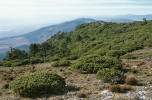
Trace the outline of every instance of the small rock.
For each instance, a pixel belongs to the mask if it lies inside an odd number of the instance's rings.
[[[130,91],[125,95],[129,97],[127,98],[132,98],[133,99],[137,98],[141,100],[152,100],[152,99],[146,96],[148,93],[148,91],[145,91],[143,88],[145,87],[141,88],[135,91],[136,92],[130,92]]]
[[[134,92],[130,92],[130,91],[125,95],[129,98],[133,98],[137,97],[137,94]]]
[[[100,98],[103,100],[108,100],[114,97],[113,93],[108,90],[105,90],[101,92],[101,96],[102,95],[104,96]]]
[[[139,67],[134,65],[130,68],[133,69]]]

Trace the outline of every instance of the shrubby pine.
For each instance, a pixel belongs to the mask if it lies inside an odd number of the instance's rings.
[[[9,88],[16,93],[17,93],[24,97],[38,97],[44,95],[57,94],[61,93],[64,89],[66,82],[65,84],[65,79],[60,76],[57,74],[53,72],[47,71],[41,71],[43,72],[38,72],[26,74],[21,76],[16,79],[10,84]]]

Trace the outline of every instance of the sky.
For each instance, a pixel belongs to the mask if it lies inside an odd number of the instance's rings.
[[[37,25],[42,26],[40,25],[54,24],[73,19],[77,18],[88,17],[92,18],[96,17],[105,16],[117,15],[134,14],[141,15],[148,14],[152,14],[152,0],[0,0],[0,31],[7,31],[8,29],[12,29],[21,26],[19,27],[34,25],[32,26]]]

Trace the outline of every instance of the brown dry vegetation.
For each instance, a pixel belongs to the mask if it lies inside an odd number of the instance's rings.
[[[129,77],[134,77],[137,81],[135,82],[139,84],[133,84],[135,86],[130,86],[122,84],[120,85],[111,85],[107,83],[103,83],[102,80],[97,80],[95,74],[81,74],[77,72],[71,71],[73,70],[69,67],[60,67],[54,68],[56,67],[51,67],[51,63],[46,63],[34,65],[29,65],[22,67],[0,67],[0,100],[26,100],[31,100],[28,98],[23,98],[16,94],[12,93],[12,91],[8,89],[8,85],[14,80],[18,77],[26,73],[32,73],[38,71],[46,70],[49,71],[53,71],[65,78],[67,86],[67,90],[66,90],[65,94],[59,95],[52,95],[48,97],[44,97],[46,98],[45,100],[67,100],[67,99],[71,100],[76,99],[76,100],[80,100],[80,98],[86,98],[83,100],[102,100],[101,97],[102,97],[101,92],[104,90],[110,89],[113,92],[117,92],[119,93],[114,93],[114,97],[110,100],[120,100],[120,99],[133,100],[128,98],[125,93],[121,93],[123,92],[130,91],[135,91],[143,87],[147,87],[144,89],[151,92],[148,94],[147,95],[152,98],[152,77],[152,69],[151,71],[152,65],[152,61],[150,61],[145,59],[141,59],[137,58],[139,59],[133,59],[127,60],[129,59],[124,59],[123,58],[122,63],[125,67],[127,71],[125,75],[130,78],[126,78],[126,84],[135,83],[133,78]],[[140,52],[145,50],[143,50],[135,52],[131,53],[133,54],[140,55],[141,58],[141,55],[137,52],[142,53]],[[36,98],[36,100],[43,100],[45,99],[43,98]],[[133,69],[131,67],[133,66],[137,66],[137,68]]]
[[[123,86],[119,84],[115,84],[117,85],[111,85],[109,88],[110,91],[115,92],[121,92],[119,93],[128,91],[132,90],[132,87],[128,85],[123,85]]]
[[[134,77],[128,77],[127,79],[126,77],[125,83],[128,85],[137,85],[138,82],[137,81]]]

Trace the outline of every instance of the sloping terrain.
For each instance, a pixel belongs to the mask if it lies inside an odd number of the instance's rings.
[[[138,59],[122,59],[122,63],[124,64],[124,68],[128,70],[126,74],[127,77],[135,77],[140,85],[131,86],[132,90],[124,93],[113,93],[109,90],[110,84],[108,83],[103,83],[102,80],[98,80],[94,74],[81,74],[77,72],[75,72],[69,67],[51,67],[51,63],[46,63],[33,65],[29,65],[22,67],[12,67],[14,68],[6,67],[1,67],[0,70],[0,79],[1,77],[0,86],[0,100],[5,100],[5,99],[9,100],[16,99],[21,99],[28,100],[31,98],[24,98],[14,94],[8,89],[7,88],[5,89],[4,85],[10,82],[16,78],[17,77],[26,73],[30,73],[38,71],[46,70],[55,72],[57,73],[66,79],[67,86],[67,90],[68,91],[63,94],[59,95],[50,95],[49,97],[37,98],[35,99],[38,100],[45,100],[43,99],[52,100],[64,100],[66,99],[71,100],[75,99],[76,100],[82,100],[79,98],[85,98],[85,100],[104,100],[102,99],[111,100],[151,100],[152,98],[152,78],[151,80],[152,72],[152,61],[150,61],[146,59],[136,58]],[[137,73],[133,72],[133,70],[136,65],[136,67]],[[142,51],[146,49],[144,49],[139,51]]]
[[[10,48],[11,47],[15,47],[22,46],[22,47],[22,49],[27,50],[26,48],[26,45],[30,45],[32,43],[40,43],[44,42],[48,39],[53,35],[60,31],[63,32],[69,32],[75,30],[76,27],[81,24],[86,23],[95,22],[96,20],[84,18],[82,18],[74,20],[61,23],[57,25],[53,25],[41,28],[32,32],[28,33],[24,35],[17,36],[5,38],[0,39],[0,53],[1,57],[0,57],[1,59],[5,57],[4,55],[3,57],[1,56],[6,54],[6,53]],[[25,48],[23,48],[24,47],[25,45]]]
[[[152,56],[151,52],[152,42],[152,21],[137,21],[139,22],[123,23],[101,22],[94,22],[86,24],[79,25],[75,31],[64,34],[65,33],[55,34],[49,39],[45,42],[39,45],[33,45],[37,49],[30,49],[30,58],[21,59],[13,58],[10,59],[8,58],[1,63],[1,65],[9,65],[9,67],[0,67],[1,87],[1,98],[6,99],[31,99],[22,97],[17,94],[13,93],[12,90],[8,89],[9,84],[18,77],[27,73],[39,72],[43,70],[52,71],[57,73],[61,76],[65,78],[66,82],[65,90],[63,94],[57,95],[53,95],[38,97],[35,99],[41,100],[45,99],[54,100],[62,100],[66,99],[73,100],[73,99],[80,100],[83,98],[91,100],[123,100],[121,99],[130,100],[152,100],[152,78],[151,80],[152,72]],[[19,67],[10,67],[12,63]],[[45,61],[49,63],[43,63],[40,60],[41,59]],[[42,63],[41,65],[35,63]]]

